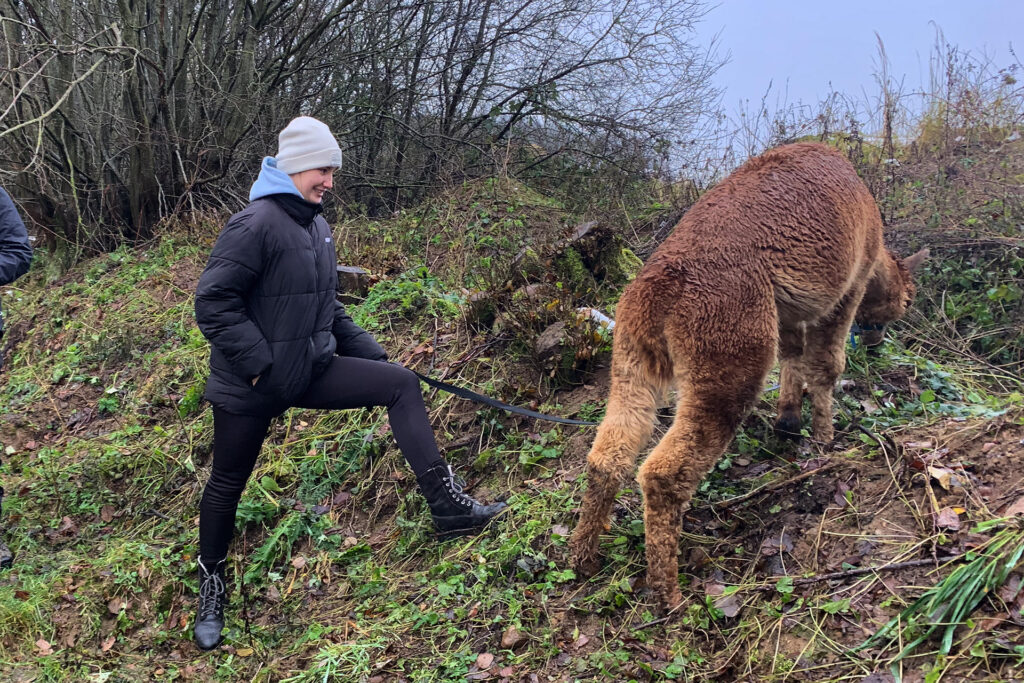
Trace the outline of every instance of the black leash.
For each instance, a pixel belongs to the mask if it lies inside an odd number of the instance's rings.
[[[427,384],[437,389],[450,393],[459,397],[503,410],[512,413],[563,424],[586,426],[597,426],[598,422],[578,420],[553,416],[508,404],[478,393],[437,380],[428,377],[420,373],[413,371],[418,378]],[[867,331],[884,329],[885,325],[870,325],[858,326],[855,322],[850,329],[851,344],[856,348],[855,334]],[[780,385],[776,384],[763,390],[765,394],[778,389]]]
[[[433,387],[465,399],[480,403],[512,413],[563,424],[587,426],[596,426],[598,422],[571,419],[548,415],[520,407],[510,405],[487,396],[431,378],[417,372],[413,371],[420,380]]]

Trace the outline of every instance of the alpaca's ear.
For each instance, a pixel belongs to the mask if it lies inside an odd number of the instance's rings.
[[[912,273],[929,257],[930,251],[927,247],[921,250],[903,260],[903,262],[907,269]]]

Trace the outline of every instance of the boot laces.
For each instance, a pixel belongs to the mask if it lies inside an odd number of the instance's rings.
[[[455,501],[471,508],[474,505],[475,501],[467,495],[463,493],[463,488],[462,484],[456,477],[450,465],[448,465],[448,474],[444,479],[446,487],[449,493]]]
[[[200,563],[203,574],[200,587],[200,621],[212,616],[219,616],[219,612],[226,594],[226,586],[221,576],[215,571],[210,571]]]

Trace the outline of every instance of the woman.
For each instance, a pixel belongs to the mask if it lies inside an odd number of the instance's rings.
[[[213,467],[200,504],[199,606],[194,635],[199,648],[210,649],[221,643],[227,590],[224,579],[224,564],[233,531],[238,500],[251,474],[271,419],[289,407],[343,409],[386,405],[393,434],[429,505],[436,528],[447,533],[479,529],[507,506],[503,502],[484,506],[465,494],[437,450],[416,376],[404,367],[388,363],[385,350],[350,318],[336,298],[336,256],[329,226],[321,215],[323,195],[332,188],[332,174],[341,166],[341,150],[326,124],[304,115],[293,120],[280,132],[277,156],[265,158],[245,209],[231,217],[219,237],[197,287],[195,308],[199,328],[211,344],[210,375],[204,396],[213,404],[214,426]]]
[[[0,286],[9,284],[28,271],[32,258],[32,252],[26,228],[11,198],[4,189],[0,186]],[[2,535],[3,526],[0,526],[0,569],[10,568],[13,564],[14,556],[4,542]],[[3,314],[0,310],[0,339],[3,335]],[[0,485],[0,511],[1,513],[4,490]],[[3,363],[2,355],[0,355],[0,368]]]

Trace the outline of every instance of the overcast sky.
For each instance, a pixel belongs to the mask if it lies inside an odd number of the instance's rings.
[[[878,60],[876,32],[882,37],[896,81],[904,75],[904,91],[914,91],[928,84],[930,51],[936,40],[935,24],[942,29],[947,42],[977,54],[987,53],[1000,68],[1024,58],[1024,0],[861,0],[857,2],[837,2],[826,0],[719,0],[697,28],[705,44],[718,33],[721,54],[731,53],[730,62],[718,73],[717,84],[725,90],[723,106],[733,116],[744,99],[757,107],[770,82],[773,88],[766,103],[770,111],[786,104],[815,104],[833,89],[862,100],[866,97],[873,101],[878,90],[873,76]],[[1011,45],[1018,57],[1010,53]]]

